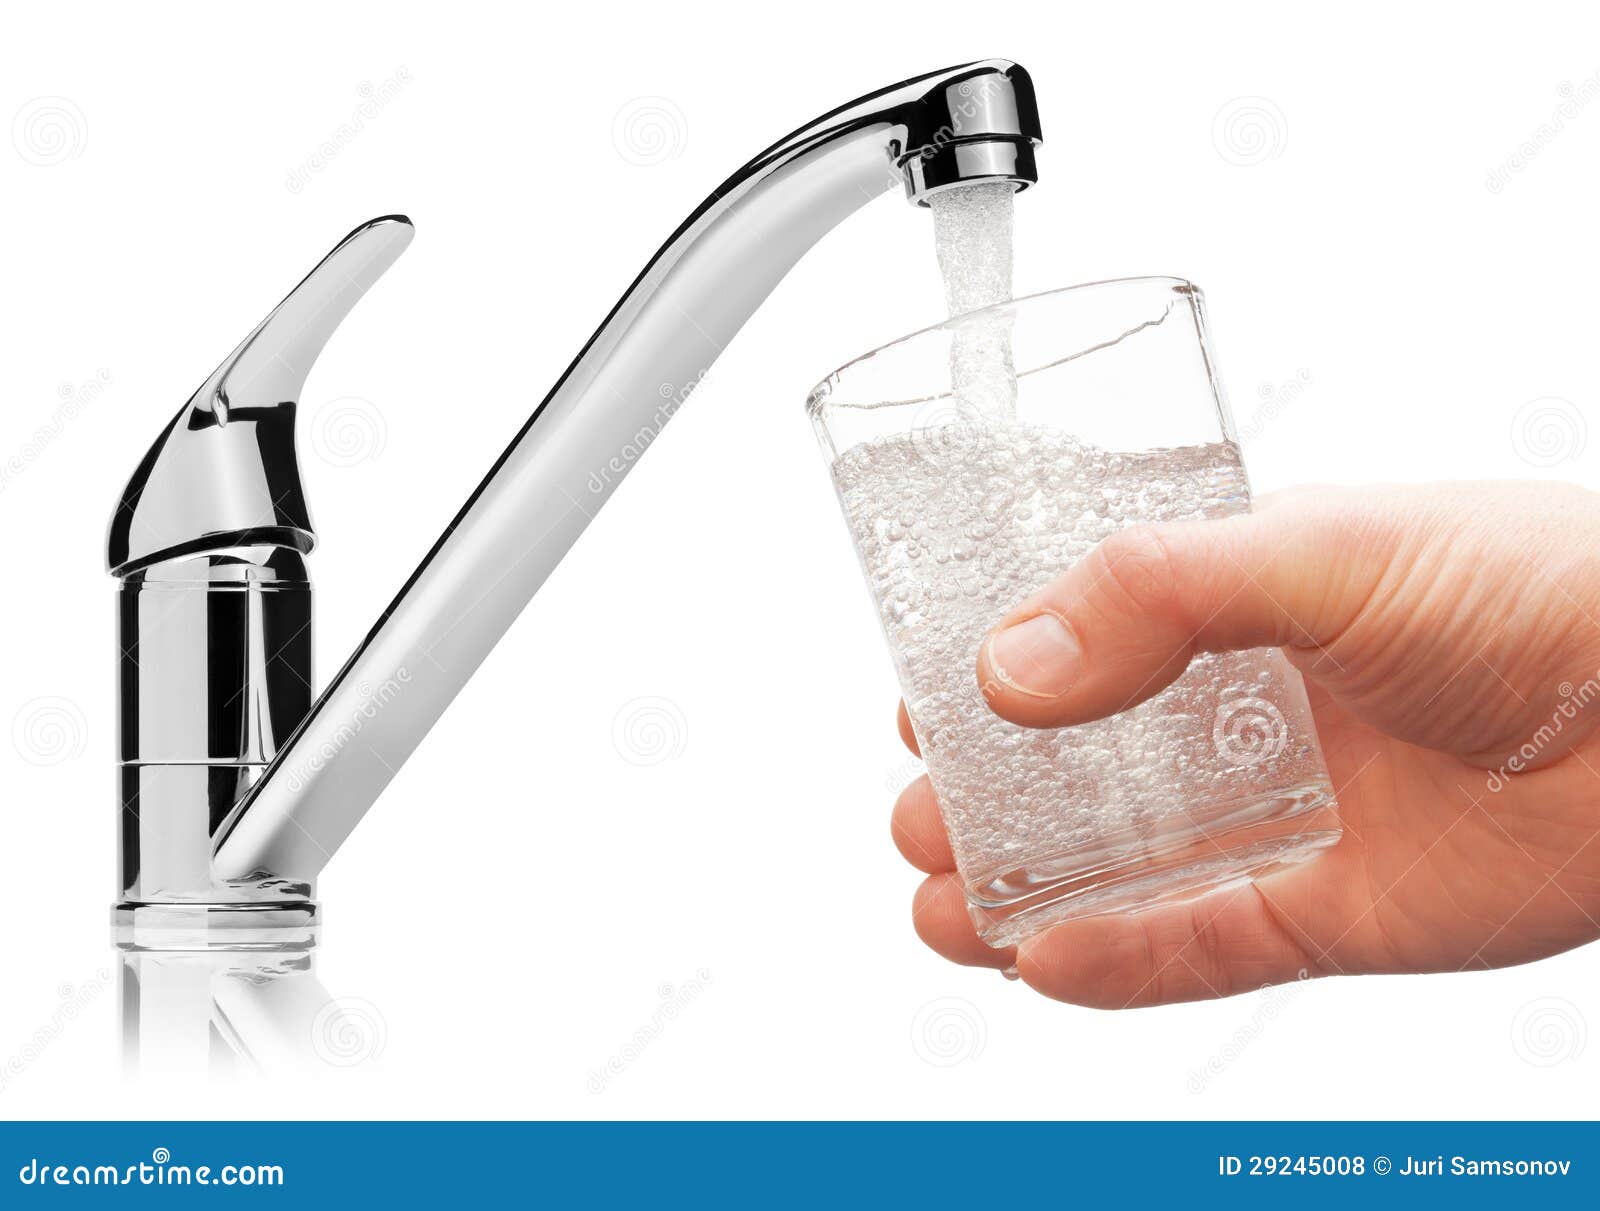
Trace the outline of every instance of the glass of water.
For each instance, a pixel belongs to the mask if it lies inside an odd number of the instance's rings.
[[[1065,919],[1127,910],[1303,861],[1339,839],[1337,809],[1300,676],[1277,649],[1199,656],[1173,686],[1133,709],[1097,722],[1053,730],[1020,728],[991,713],[980,692],[975,661],[984,637],[1006,612],[1115,531],[1138,522],[1224,517],[1250,509],[1249,486],[1208,341],[1201,292],[1180,278],[1133,278],[1061,289],[964,315],[885,346],[841,368],[814,389],[807,404],[881,620],[979,934],[990,946],[1006,946]]]

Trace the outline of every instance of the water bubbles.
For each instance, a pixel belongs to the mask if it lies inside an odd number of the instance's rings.
[[[1200,656],[1172,687],[1133,710],[1090,725],[1056,731],[1019,728],[996,717],[983,700],[976,672],[977,648],[1002,614],[1112,533],[1133,520],[1175,520],[1237,513],[1248,498],[1237,448],[1230,444],[1146,452],[1107,452],[1043,427],[990,423],[973,426],[965,417],[960,440],[927,433],[886,438],[849,449],[833,464],[836,483],[873,588],[961,871],[969,885],[1119,838],[1135,854],[1153,838],[1187,835],[1232,804],[1321,776],[1308,714],[1280,690],[1291,671],[1276,651]],[[1267,702],[1281,718],[1235,706],[1215,736],[1219,705]],[[931,448],[963,451],[958,461],[937,466],[925,456]]]

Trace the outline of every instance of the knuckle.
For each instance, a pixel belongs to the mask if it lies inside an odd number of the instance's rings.
[[[1122,599],[1123,604],[1138,612],[1159,611],[1170,605],[1176,598],[1175,565],[1169,545],[1155,525],[1138,525],[1112,536],[1096,548],[1096,580]]]

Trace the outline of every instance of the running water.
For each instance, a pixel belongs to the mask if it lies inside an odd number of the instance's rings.
[[[936,254],[943,279],[949,315],[954,316],[1012,299],[1013,279],[1014,186],[1008,182],[974,184],[933,194],[927,199],[934,218]]]
[[[952,318],[1012,299],[1014,187],[1009,181],[970,185],[933,194],[927,199],[934,218],[936,254],[944,282],[948,313]],[[950,356],[953,395],[960,415],[977,422],[1003,422],[1015,418],[1017,389],[1011,346],[1011,316],[1001,313],[980,317],[953,330]]]

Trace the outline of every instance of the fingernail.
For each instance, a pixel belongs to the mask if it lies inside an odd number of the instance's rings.
[[[1052,614],[1040,614],[994,633],[988,641],[988,663],[995,676],[1010,689],[1032,697],[1055,698],[1070,690],[1078,675],[1081,653],[1076,641],[1062,621]]]

